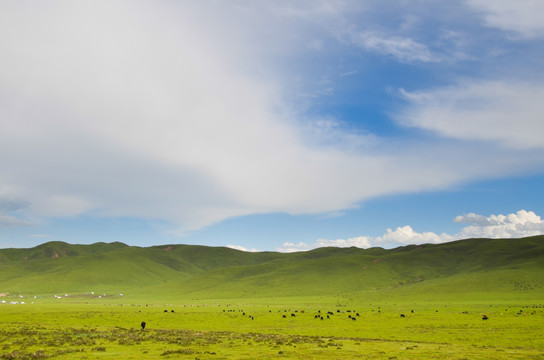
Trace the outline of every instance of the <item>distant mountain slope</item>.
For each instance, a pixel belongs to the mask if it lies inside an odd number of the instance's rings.
[[[220,298],[317,295],[335,295],[366,292],[428,293],[438,289],[458,293],[506,292],[514,294],[522,289],[529,289],[537,294],[544,294],[544,235],[521,239],[471,239],[435,245],[413,245],[387,250],[379,248],[364,249],[354,248],[321,248],[306,252],[292,253],[265,252],[249,253],[228,248],[184,245],[166,245],[143,248],[117,243],[97,243],[90,245],[73,245],[61,242],[49,242],[30,249],[0,249],[0,292],[35,294],[86,293],[91,291],[124,292],[139,294],[152,293],[164,298]]]

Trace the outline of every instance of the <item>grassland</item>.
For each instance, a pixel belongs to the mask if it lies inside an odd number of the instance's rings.
[[[0,249],[0,294],[0,346],[0,359],[277,359],[544,359],[544,236],[514,240],[474,239],[439,245],[410,246],[394,249],[322,249],[296,254],[265,253],[251,254],[229,249],[179,245],[139,248],[119,244],[70,245],[63,243],[48,243],[32,249]],[[146,322],[145,331],[139,324]],[[484,313],[490,319],[481,320]]]
[[[312,298],[293,298],[269,303],[257,298],[254,303],[249,299],[235,303],[207,302],[184,304],[101,304],[96,300],[85,303],[76,302],[28,304],[24,306],[3,306],[0,336],[0,358],[13,359],[68,358],[73,359],[143,359],[347,359],[373,358],[380,359],[542,359],[544,348],[542,329],[544,322],[544,310],[540,304],[462,304],[458,303],[412,304],[316,304]],[[481,315],[484,311],[490,320],[482,320]],[[146,329],[142,331],[140,323],[146,321]]]

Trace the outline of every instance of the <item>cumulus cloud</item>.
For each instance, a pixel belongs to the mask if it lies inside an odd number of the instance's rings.
[[[379,243],[387,243],[410,244],[433,243],[441,243],[454,240],[455,238],[452,236],[444,233],[440,235],[438,235],[432,232],[427,232],[419,233],[413,230],[411,226],[407,225],[405,226],[399,227],[395,230],[387,229],[387,231],[381,238],[377,238],[376,241]]]
[[[544,233],[544,222],[541,217],[532,211],[521,210],[516,213],[512,213],[507,215],[492,215],[488,217],[471,213],[466,215],[456,217],[453,221],[461,223],[467,223],[471,224],[463,229],[457,236],[459,238],[472,238],[476,237],[495,238],[515,238],[538,235]]]
[[[452,236],[444,233],[440,235],[430,232],[419,233],[413,230],[410,225],[399,227],[395,230],[387,229],[384,235],[379,237],[365,236],[361,236],[344,239],[337,239],[333,240],[323,239],[319,239],[312,244],[308,244],[303,242],[295,243],[287,242],[276,249],[281,252],[290,252],[305,251],[322,247],[357,247],[365,249],[370,247],[387,245],[387,246],[429,243],[441,243],[454,240],[456,239]]]
[[[462,229],[459,233],[452,235],[446,233],[438,234],[431,232],[418,232],[408,225],[399,227],[395,230],[387,229],[384,235],[375,237],[369,236],[362,236],[345,239],[328,240],[319,238],[314,244],[286,242],[276,250],[283,252],[290,252],[305,251],[321,247],[348,247],[353,246],[366,249],[375,246],[382,246],[389,247],[427,243],[436,244],[471,238],[519,238],[544,234],[544,220],[532,211],[521,210],[514,214],[485,216],[473,213],[458,216],[454,218],[454,222],[471,224]]]
[[[317,244],[311,245],[303,242],[295,243],[289,242],[285,242],[279,247],[276,250],[280,252],[287,252],[285,253],[304,251],[305,251],[320,247],[316,245]]]
[[[368,248],[372,246],[370,242],[371,238],[364,236],[359,236],[346,239],[337,239],[333,240],[323,239],[319,239],[313,244],[309,244],[302,242],[296,243],[286,242],[281,246],[277,248],[278,251],[283,252],[290,252],[305,251],[321,247],[351,247]]]
[[[255,248],[252,248],[250,249],[246,247],[238,245],[234,245],[228,244],[227,247],[233,249],[246,252],[259,252],[262,251]]]

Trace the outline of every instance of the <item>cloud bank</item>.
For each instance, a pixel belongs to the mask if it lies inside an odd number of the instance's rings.
[[[444,233],[438,234],[431,232],[420,233],[415,231],[408,225],[400,227],[394,230],[388,228],[384,235],[379,237],[362,236],[346,239],[339,239],[333,240],[319,239],[313,244],[308,244],[301,242],[296,244],[287,242],[276,250],[283,252],[292,252],[309,250],[320,247],[353,247],[368,248],[376,246],[389,247],[429,243],[435,244],[470,238],[519,238],[544,234],[544,220],[532,211],[521,210],[516,213],[493,215],[486,217],[482,215],[472,213],[455,217],[454,222],[458,223],[469,224],[461,230],[458,234],[452,235]]]
[[[446,38],[416,26],[430,15],[400,6],[394,12],[412,11],[400,27],[391,25],[387,15],[374,3],[309,1],[297,2],[152,2],[134,1],[86,2],[56,1],[35,3],[31,8],[18,1],[4,1],[0,6],[0,45],[4,52],[0,72],[0,187],[27,205],[17,210],[0,208],[0,225],[29,225],[34,218],[70,217],[84,215],[166,221],[186,233],[231,217],[263,213],[313,214],[335,212],[357,207],[362,201],[382,195],[442,189],[461,182],[534,169],[542,164],[542,104],[543,88],[536,82],[472,78],[462,84],[400,92],[402,103],[393,116],[400,125],[432,132],[432,138],[415,140],[370,134],[363,128],[342,127],[340,119],[310,111],[324,96],[334,98],[335,83],[329,84],[328,69],[338,79],[370,77],[364,64],[379,56],[398,66],[445,63],[451,43],[439,44]],[[514,25],[505,21],[503,8],[472,1],[469,5],[480,9],[486,26],[516,30],[532,39],[541,35],[536,21],[523,28],[521,19],[531,15],[532,3],[524,2]],[[387,238],[433,238],[430,234],[418,234],[408,227],[383,235]],[[364,237],[334,242],[366,246]],[[337,65],[345,58],[351,61],[347,69]]]

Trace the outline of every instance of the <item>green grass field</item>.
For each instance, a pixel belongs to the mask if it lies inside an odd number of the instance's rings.
[[[129,299],[72,297],[59,299],[49,298],[27,299],[24,304],[1,304],[0,359],[40,359],[45,358],[88,359],[102,358],[121,359],[284,359],[356,359],[365,358],[390,359],[544,359],[544,306],[535,302],[484,303],[480,304],[452,301],[432,303],[418,302],[389,302],[367,303],[362,299],[311,297],[264,299],[241,299],[169,303],[128,303]],[[142,331],[140,323],[146,321],[146,329]],[[484,313],[488,316],[489,320],[481,320]]]
[[[0,359],[99,359],[472,359],[544,359],[544,236],[524,239],[508,240],[474,239],[438,245],[408,246],[395,249],[345,249],[327,248],[295,254],[265,253],[245,253],[230,249],[180,245],[140,248],[118,244],[71,245],[63,243],[48,243],[32,249],[0,249]],[[146,322],[145,331],[139,324]]]

